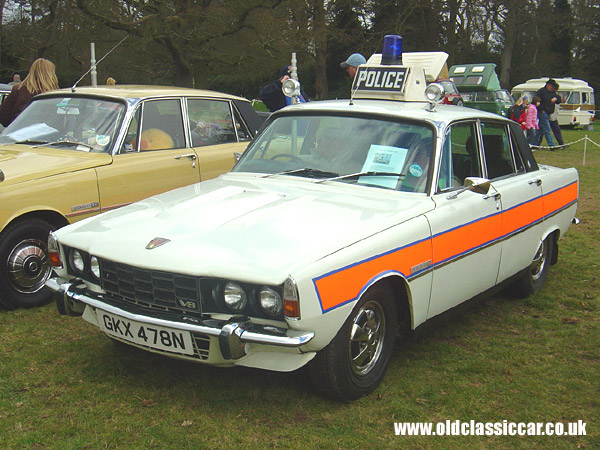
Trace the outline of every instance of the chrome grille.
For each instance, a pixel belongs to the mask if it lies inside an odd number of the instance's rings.
[[[99,259],[102,276],[101,286],[109,294],[133,303],[143,303],[164,308],[185,311],[201,312],[201,300],[200,283],[198,277],[159,271],[142,269],[115,262]]]

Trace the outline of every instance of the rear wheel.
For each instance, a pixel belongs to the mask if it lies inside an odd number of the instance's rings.
[[[49,232],[55,228],[48,223],[38,219],[29,219],[11,224],[0,235],[0,303],[9,308],[25,308],[43,305],[51,299],[52,293],[44,286],[52,272],[47,253],[47,241]]]
[[[550,265],[552,260],[554,244],[552,236],[548,236],[540,245],[534,257],[530,266],[523,273],[514,286],[514,293],[518,296],[525,297],[542,289],[546,281]]]
[[[321,350],[309,365],[310,378],[316,389],[324,395],[343,401],[356,399],[373,391],[381,381],[393,352],[398,327],[395,301],[389,290],[382,287],[375,286],[365,293],[331,343]]]

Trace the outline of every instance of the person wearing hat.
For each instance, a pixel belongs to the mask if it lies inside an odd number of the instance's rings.
[[[540,98],[540,105],[538,108],[539,131],[535,145],[540,145],[545,136],[548,146],[554,147],[555,143],[552,135],[550,121],[550,115],[555,111],[555,105],[561,102],[560,96],[557,95],[555,91],[557,83],[554,79],[550,78],[543,87],[538,90],[535,95]]]
[[[564,145],[564,141],[558,120],[559,107],[555,105],[554,111],[549,117],[550,126],[554,136],[559,146]],[[561,100],[562,98],[558,92],[559,86],[556,82],[554,90]]]
[[[340,67],[346,70],[352,79],[354,78],[357,72],[359,66],[366,63],[366,59],[362,54],[358,53],[354,53],[348,57],[346,61],[340,63]]]
[[[268,109],[272,112],[276,111],[290,104],[291,104],[291,99],[283,94],[282,86],[285,81],[290,78],[291,72],[291,66],[284,66],[279,70],[278,79],[260,89],[258,95]],[[302,103],[306,102],[307,97],[301,86],[300,91],[299,102]]]

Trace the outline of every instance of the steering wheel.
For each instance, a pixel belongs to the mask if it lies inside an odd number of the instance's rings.
[[[268,159],[274,160],[280,158],[289,158],[291,162],[292,161],[298,162],[303,164],[306,162],[300,157],[292,154],[286,153],[280,153],[275,155]]]

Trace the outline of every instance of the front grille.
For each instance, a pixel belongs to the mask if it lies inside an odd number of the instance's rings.
[[[115,262],[99,259],[102,276],[101,286],[108,294],[135,303],[141,303],[167,310],[172,309],[182,311],[201,312],[201,304],[202,298],[199,278],[191,276],[152,270],[141,269]]]

